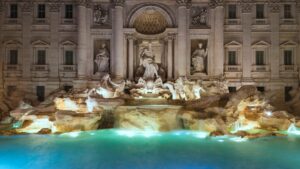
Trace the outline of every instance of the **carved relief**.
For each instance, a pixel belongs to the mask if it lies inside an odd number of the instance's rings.
[[[104,73],[109,73],[110,67],[110,55],[109,40],[95,40],[94,45],[94,73],[97,75],[101,75]]]
[[[270,0],[269,4],[270,12],[275,13],[279,13],[280,11],[280,6],[279,2],[281,1],[277,0]]]
[[[192,50],[191,57],[191,74],[199,73],[204,74],[202,73],[207,74],[207,61],[208,53],[207,44],[207,40],[205,39],[202,39],[198,40],[192,40],[191,45],[191,52]]]
[[[49,11],[52,12],[59,12],[60,8],[60,1],[58,0],[48,0],[49,4]]]
[[[95,5],[93,10],[94,12],[94,17],[93,19],[95,24],[102,25],[104,25],[108,23],[108,14],[109,14],[108,10],[106,10],[100,5]]]
[[[29,1],[25,2],[24,2],[22,6],[22,11],[25,12],[32,12],[33,10],[34,5],[33,2]]]
[[[240,4],[242,11],[242,13],[251,13],[252,12],[252,8],[253,4],[252,5],[252,0],[240,0],[239,4]]]
[[[192,7],[191,14],[191,22],[192,26],[196,26],[207,25],[208,9],[205,7]]]

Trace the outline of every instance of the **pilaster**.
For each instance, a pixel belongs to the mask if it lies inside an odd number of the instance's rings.
[[[1,69],[0,74],[0,100],[3,95],[4,89],[4,84],[3,69],[5,53],[4,49],[5,50],[3,45],[1,43],[0,48],[0,56],[3,56],[1,57],[0,58],[0,71]],[[2,30],[2,26],[4,23],[4,18],[5,12],[4,8],[5,8],[4,2],[0,2],[0,30]],[[4,34],[0,33],[0,43],[4,42],[3,41],[3,35]]]
[[[251,81],[252,61],[252,50],[251,45],[252,37],[251,39],[252,13],[252,7],[253,5],[251,1],[247,0],[242,0],[240,4],[242,11],[242,24],[243,30],[242,39],[243,43],[242,50],[242,57],[243,77],[243,82],[246,82]]]
[[[30,2],[24,2],[21,7],[22,11],[21,15],[17,17],[21,18],[22,22],[22,51],[20,51],[18,52],[20,61],[22,62],[22,76],[25,81],[30,80],[31,74],[32,57],[33,55],[31,51],[32,51],[31,40],[31,29],[33,10],[33,4]]]
[[[278,79],[279,79],[279,75],[280,59],[280,52],[279,43],[280,39],[279,39],[280,13],[280,4],[275,2],[274,2],[269,5],[270,10],[271,32],[271,48],[269,60],[271,68],[271,77],[273,80]]]

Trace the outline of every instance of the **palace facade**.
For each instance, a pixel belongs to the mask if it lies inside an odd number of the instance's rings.
[[[243,85],[256,85],[260,91],[277,91],[282,93],[282,99],[289,100],[288,92],[292,89],[298,87],[299,81],[300,51],[299,43],[300,39],[300,3],[296,0],[154,0],[8,0],[0,0],[0,7],[0,79],[0,92],[6,94],[17,89],[36,94],[40,100],[53,91],[62,87],[67,90],[71,88],[90,87],[96,85],[103,75],[109,73],[116,80],[122,79],[137,80],[141,78],[154,78],[159,76],[164,80],[173,80],[179,77],[184,76],[190,79],[205,80],[227,79],[229,87],[229,91],[233,91]]]

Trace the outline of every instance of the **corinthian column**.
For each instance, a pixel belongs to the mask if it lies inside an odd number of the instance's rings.
[[[177,63],[175,69],[175,75],[178,77],[182,76],[186,76],[187,70],[187,27],[187,5],[192,1],[190,0],[177,0],[178,6],[178,49],[176,63]]]
[[[214,38],[214,56],[215,58],[213,59],[214,63],[214,68],[215,66],[213,73],[214,76],[221,76],[223,75],[224,65],[224,13],[223,0],[212,0],[210,5],[211,5],[212,8],[215,8],[215,12],[214,27],[215,31]]]
[[[126,62],[125,57],[123,54],[124,50],[123,45],[124,40],[123,29],[123,10],[124,0],[115,0],[113,1],[115,6],[113,12],[113,45],[114,43],[113,50],[114,55],[112,58],[112,75],[117,79],[123,79],[125,75],[125,66]]]
[[[86,11],[86,7],[84,2],[82,2],[78,4],[78,78],[81,79],[85,79],[87,75],[86,73],[87,67],[86,68],[87,62],[86,64],[87,60],[87,32],[86,34],[87,28],[87,24]]]

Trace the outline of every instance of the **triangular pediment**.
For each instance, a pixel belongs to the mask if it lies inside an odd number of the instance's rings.
[[[42,40],[35,40],[37,41],[33,41],[32,44],[34,46],[49,46],[51,45],[47,42]]]
[[[225,47],[241,47],[242,45],[242,44],[236,41],[232,41],[230,42],[226,44],[225,43]]]
[[[296,47],[298,44],[295,42],[290,40],[288,41],[287,41],[281,44],[280,46],[283,47]]]
[[[268,42],[264,41],[259,41],[255,43],[251,46],[255,48],[256,47],[269,47],[270,45]]]
[[[3,44],[7,46],[8,45],[22,45],[22,43],[20,41],[16,40],[6,40],[8,41],[4,41]]]
[[[67,40],[60,43],[62,44],[60,45],[65,46],[76,46],[77,44],[72,41]]]

